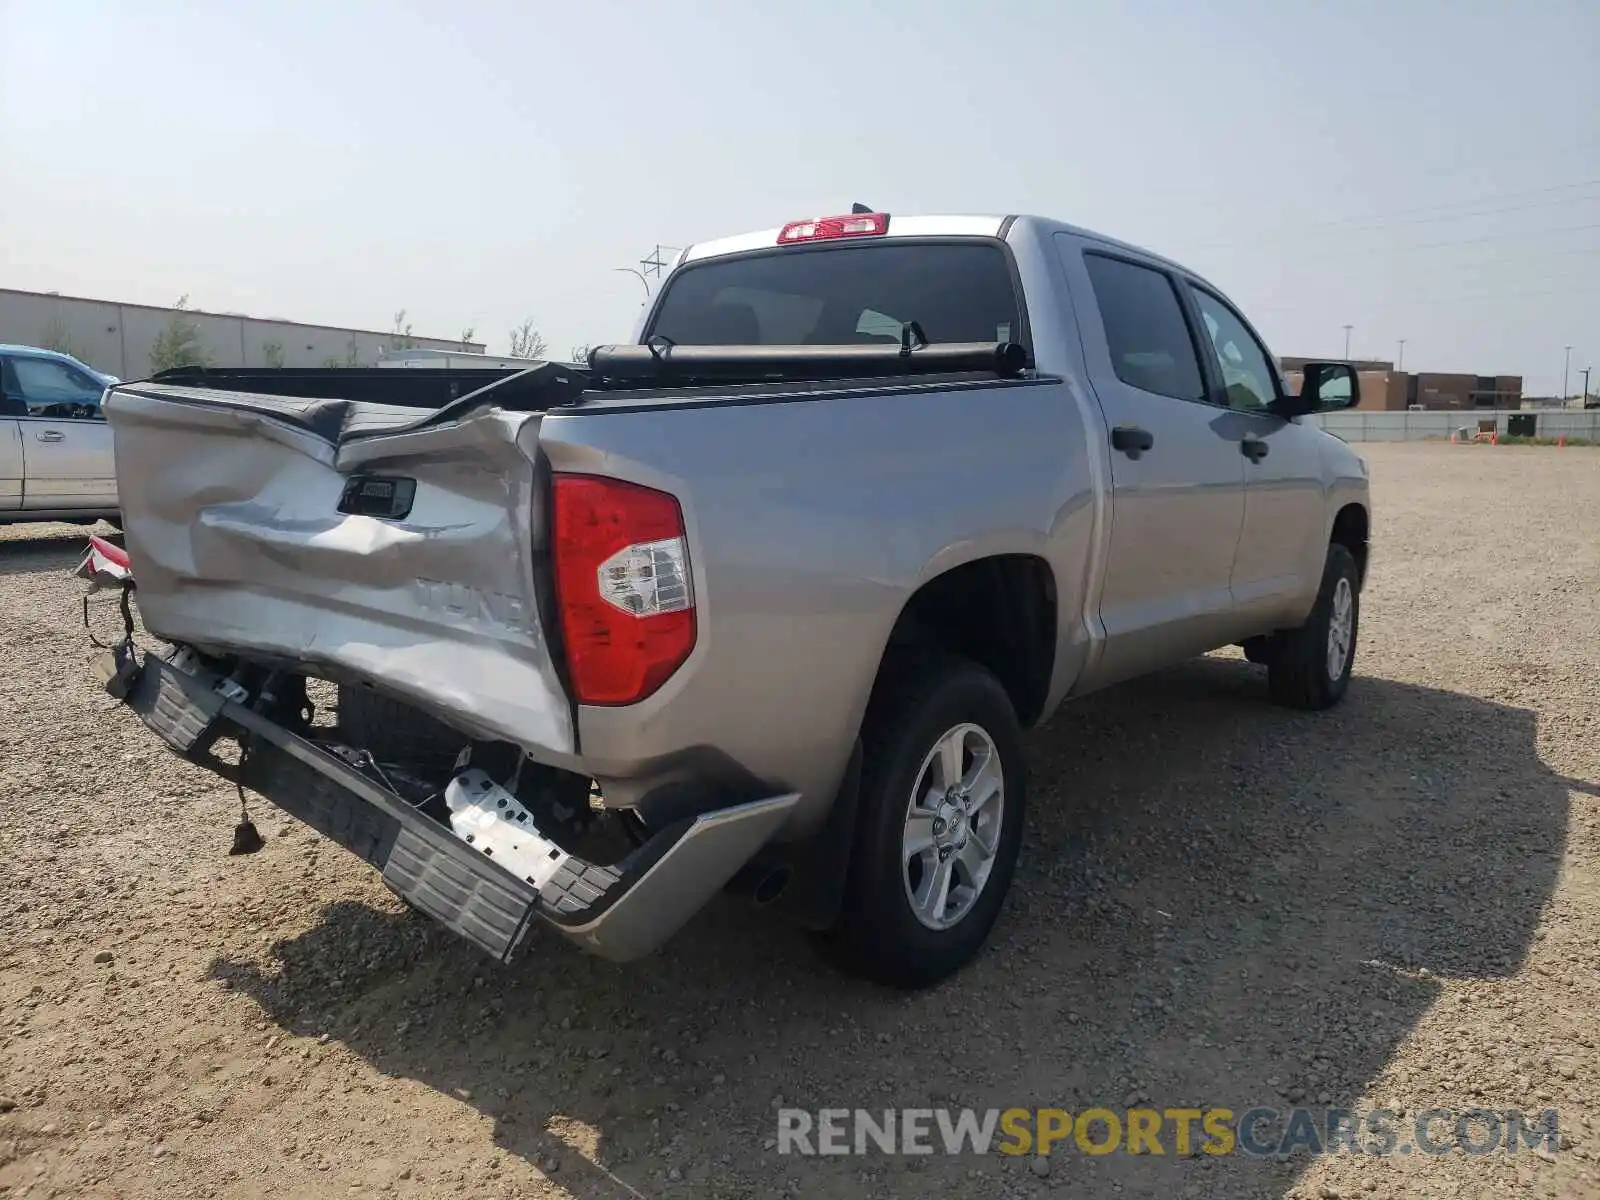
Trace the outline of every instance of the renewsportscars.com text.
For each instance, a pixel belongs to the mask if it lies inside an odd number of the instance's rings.
[[[1560,1148],[1558,1112],[1552,1108],[1533,1116],[1514,1109],[1426,1109],[1409,1116],[1384,1108],[1359,1111],[1334,1108],[1277,1109],[1263,1106],[1240,1111],[1229,1108],[1088,1108],[1075,1113],[1061,1108],[953,1109],[781,1109],[778,1114],[777,1152],[785,1155],[1041,1154],[1061,1152],[1101,1155],[1116,1153],[1186,1156],[1243,1154],[1264,1157],[1295,1153],[1389,1155],[1510,1152],[1542,1148],[1553,1154]]]

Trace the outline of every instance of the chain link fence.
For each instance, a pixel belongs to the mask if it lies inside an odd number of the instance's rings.
[[[1600,442],[1600,409],[1544,409],[1530,410],[1359,411],[1354,409],[1304,418],[1349,442],[1372,441],[1448,440],[1453,433],[1467,437],[1494,432],[1501,436],[1580,439]]]

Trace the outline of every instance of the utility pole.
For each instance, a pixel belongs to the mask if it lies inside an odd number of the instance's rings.
[[[1406,339],[1398,339],[1398,352],[1396,366],[1396,371],[1403,371],[1403,358]]]
[[[1568,398],[1568,390],[1570,359],[1570,353],[1573,346],[1567,345],[1565,349],[1562,390],[1561,397],[1564,404]]]
[[[657,244],[649,255],[640,260],[640,265],[645,274],[660,278],[664,268],[669,265],[664,257],[664,253],[681,253],[681,248]]]
[[[1343,327],[1345,336],[1344,349],[1344,359],[1348,362],[1350,355],[1350,342],[1352,325],[1346,323]]]
[[[1591,367],[1584,367],[1581,372],[1584,381],[1583,388],[1583,402],[1585,408],[1587,406],[1589,395],[1589,380],[1591,371]]]

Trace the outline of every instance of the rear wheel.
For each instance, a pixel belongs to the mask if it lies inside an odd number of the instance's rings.
[[[1008,695],[991,673],[968,661],[940,658],[916,665],[897,662],[887,666],[864,725],[859,827],[840,920],[818,940],[827,956],[850,973],[894,987],[919,988],[938,983],[975,957],[996,921],[1010,885],[1020,847],[1025,803],[1025,767],[1018,721]]]

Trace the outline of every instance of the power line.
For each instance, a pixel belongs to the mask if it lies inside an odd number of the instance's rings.
[[[1461,278],[1461,271],[1495,274],[1491,269],[1509,264],[1522,265],[1555,257],[1565,260],[1579,259],[1600,253],[1600,246],[1579,246],[1524,250],[1515,254],[1473,259],[1466,257],[1429,264],[1426,275],[1421,277],[1426,283],[1453,287],[1460,283],[1474,280]],[[1318,281],[1334,281],[1350,279],[1373,280],[1374,266],[1364,263],[1317,266]],[[1593,270],[1578,270],[1571,274],[1592,274]]]
[[[1527,148],[1522,152],[1497,150],[1482,146],[1481,153],[1468,160],[1431,166],[1411,161],[1407,165],[1413,175],[1425,178],[1452,178],[1474,171],[1483,172],[1486,163],[1493,163],[1497,173],[1502,173],[1509,163],[1537,161],[1541,163],[1583,161],[1586,170],[1590,165],[1600,166],[1591,160],[1596,150],[1592,140],[1586,139],[1564,147],[1541,147],[1537,149]],[[1349,179],[1324,189],[1324,195],[1337,196],[1359,190],[1359,184]]]
[[[1326,225],[1338,225],[1413,215],[1419,213],[1431,213],[1453,208],[1520,198],[1600,186],[1600,178],[1505,193],[1498,193],[1461,200],[1337,219],[1315,223],[1318,227]],[[1568,202],[1572,199],[1586,200],[1592,197],[1577,197],[1554,202],[1561,203]],[[1536,205],[1530,205],[1495,211],[1515,211],[1522,207],[1531,207]]]
[[[1467,293],[1467,298],[1485,298],[1492,299],[1497,297],[1540,296],[1552,296],[1590,294],[1600,291],[1600,285],[1580,288],[1543,290],[1539,291],[1494,291],[1482,293]]]
[[[1556,205],[1576,203],[1600,203],[1600,195],[1580,196],[1569,196],[1492,209],[1482,209],[1413,217],[1400,220],[1387,220],[1370,224],[1350,226],[1356,231],[1377,230],[1401,226],[1511,214]]]
[[[1308,231],[1354,226],[1360,229],[1378,229],[1394,225],[1402,225],[1507,214],[1556,204],[1579,203],[1600,201],[1600,196],[1571,196],[1487,210],[1452,213],[1443,210],[1530,196],[1544,196],[1554,193],[1600,186],[1600,178],[1535,189],[1497,194],[1438,204],[1306,223],[1281,226],[1276,230],[1253,231],[1249,238],[1236,241],[1203,244],[1195,248],[1219,248],[1252,244],[1265,236],[1293,236]],[[1391,220],[1429,213],[1442,214],[1405,220]]]
[[[1535,230],[1510,231],[1497,234],[1485,234],[1469,238],[1411,244],[1366,246],[1349,248],[1326,248],[1307,252],[1306,256],[1327,255],[1345,256],[1367,254],[1393,254],[1421,250],[1471,245],[1529,237],[1535,237],[1578,232],[1600,228],[1600,222],[1564,226]]]
[[[1530,290],[1512,290],[1494,289],[1477,292],[1451,292],[1449,297],[1450,303],[1481,301],[1497,301],[1508,298],[1582,295],[1600,292],[1600,286]],[[1315,306],[1310,301],[1297,304],[1263,305],[1258,302],[1257,307],[1271,307],[1280,312],[1297,312],[1312,311]],[[1400,306],[1393,303],[1380,304],[1369,309],[1373,314],[1398,312]],[[1407,310],[1414,310],[1419,301],[1405,297],[1397,297],[1387,294],[1385,300],[1399,299]],[[1315,311],[1325,311],[1319,307]]]

